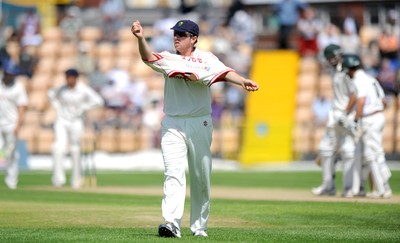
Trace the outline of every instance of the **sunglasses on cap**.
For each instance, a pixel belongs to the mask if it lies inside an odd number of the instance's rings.
[[[192,37],[193,35],[189,33],[185,32],[178,31],[174,31],[174,37]]]

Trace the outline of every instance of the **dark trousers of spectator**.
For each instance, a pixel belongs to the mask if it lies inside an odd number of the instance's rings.
[[[284,25],[280,25],[279,32],[279,49],[288,49],[289,47],[289,41],[293,27],[294,26]]]

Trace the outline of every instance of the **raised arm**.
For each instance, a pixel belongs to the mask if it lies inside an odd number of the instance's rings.
[[[144,33],[143,28],[138,20],[137,20],[132,23],[131,31],[134,36],[138,39],[138,44],[139,52],[140,54],[142,59],[146,61],[154,61],[157,59],[156,58],[153,54],[151,49],[144,36]]]
[[[250,91],[256,91],[259,89],[259,85],[255,82],[249,79],[247,79],[243,77],[237,73],[233,71],[227,73],[224,78],[227,81],[234,84],[242,86],[245,90]]]

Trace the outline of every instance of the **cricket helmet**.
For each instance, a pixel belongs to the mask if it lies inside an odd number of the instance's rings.
[[[357,68],[357,67],[361,66],[361,60],[359,56],[354,54],[348,54],[343,56],[343,60],[342,64],[344,68],[351,69]]]
[[[339,46],[335,44],[329,44],[324,50],[324,55],[326,59],[327,59],[331,58],[336,57],[342,53],[341,50],[340,46]]]

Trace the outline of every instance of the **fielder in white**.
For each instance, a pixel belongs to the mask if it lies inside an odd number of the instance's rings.
[[[357,196],[364,187],[370,170],[371,171],[375,192],[367,193],[367,197],[380,198],[390,198],[392,194],[388,179],[392,176],[390,170],[386,163],[384,151],[382,145],[382,133],[385,120],[383,111],[386,106],[385,96],[383,90],[377,80],[365,72],[361,67],[361,59],[356,55],[347,55],[343,61],[343,66],[347,69],[347,73],[354,83],[355,87],[355,109],[356,113],[354,118],[353,127],[362,129],[356,148],[356,157],[354,169],[353,192]],[[348,109],[352,108],[351,104]],[[353,130],[357,133],[357,129]]]
[[[330,111],[329,118],[325,133],[321,140],[319,148],[319,154],[321,161],[323,183],[318,187],[312,189],[312,193],[315,195],[336,195],[335,170],[335,155],[340,153],[343,166],[343,189],[342,196],[347,197],[352,197],[352,180],[355,145],[352,135],[347,129],[340,124],[342,118],[346,116],[346,108],[348,105],[353,89],[350,80],[346,78],[346,74],[343,70],[342,63],[342,52],[340,46],[333,44],[329,44],[324,50],[324,55],[326,59],[333,68],[332,71],[332,87],[333,91],[332,110]]]
[[[141,57],[145,63],[157,72],[163,74],[165,79],[164,98],[164,111],[166,115],[162,122],[162,133],[161,146],[165,168],[164,185],[164,196],[162,202],[162,213],[165,223],[159,226],[159,237],[181,237],[180,231],[181,221],[183,215],[186,189],[185,167],[188,163],[190,178],[191,213],[190,220],[190,228],[194,236],[207,236],[206,230],[210,211],[210,177],[212,164],[210,147],[212,138],[211,100],[210,87],[214,82],[225,81],[239,85],[248,91],[256,91],[259,87],[257,83],[241,76],[221,62],[212,53],[195,48],[199,34],[199,28],[197,24],[189,20],[180,20],[170,29],[174,30],[174,46],[177,54],[167,52],[153,53],[144,36],[143,29],[139,21],[132,22],[132,33],[138,40],[138,46]]]
[[[22,125],[25,111],[28,104],[27,94],[23,85],[15,80],[16,76],[18,73],[18,68],[10,61],[3,64],[4,68],[2,80],[0,87],[0,131],[3,143],[3,149],[5,153],[6,171],[5,182],[9,189],[16,189],[17,187],[19,171],[18,162],[18,157],[16,153],[17,138]]]
[[[54,163],[53,167],[52,184],[56,187],[60,187],[66,184],[66,179],[64,165],[64,161],[69,145],[72,164],[71,186],[78,189],[82,184],[82,174],[81,161],[80,144],[84,129],[84,122],[83,117],[85,112],[95,107],[102,106],[104,103],[103,99],[91,88],[82,82],[78,82],[79,72],[74,69],[70,69],[65,72],[66,78],[66,84],[56,88],[49,90],[48,94],[49,98],[57,113],[57,118],[54,126],[55,134],[55,140],[53,146],[53,157]]]

